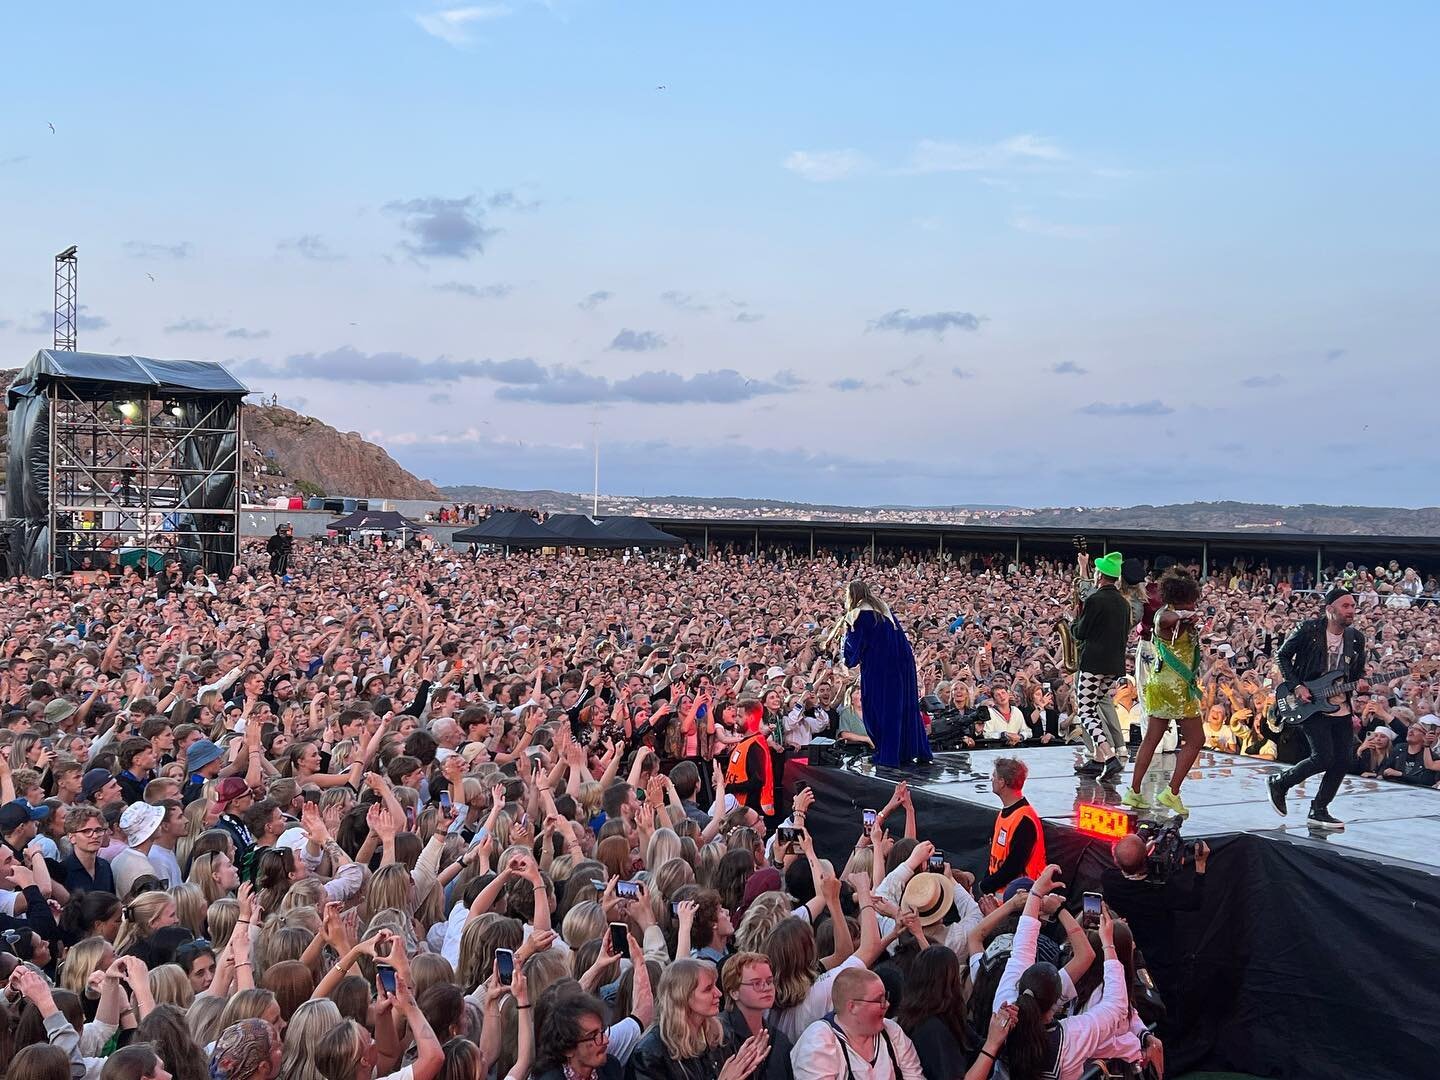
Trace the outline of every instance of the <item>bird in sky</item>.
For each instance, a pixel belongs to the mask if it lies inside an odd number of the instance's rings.
[[[50,132],[51,130],[52,135],[56,133],[56,130],[53,122],[47,122]]]
[[[660,85],[656,87],[658,91],[664,91],[667,89],[666,85]]]
[[[156,280],[153,274],[147,272],[146,275],[153,284]]]

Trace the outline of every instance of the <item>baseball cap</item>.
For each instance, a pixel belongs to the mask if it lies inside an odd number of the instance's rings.
[[[249,786],[242,777],[225,777],[217,784],[215,801],[217,805],[225,805],[249,792]]]
[[[779,666],[772,666],[766,671],[766,680],[779,679],[786,677],[786,672],[784,668]]]
[[[50,810],[49,806],[33,807],[23,799],[18,799],[0,806],[0,833],[8,833],[28,822],[43,820],[49,816]]]
[[[1440,728],[1440,716],[1433,714],[1425,714],[1415,722],[1423,726]]]
[[[108,770],[100,768],[87,770],[82,780],[82,789],[84,797],[88,800],[92,798],[114,778]]]
[[[128,844],[133,847],[143,843],[152,837],[165,817],[166,811],[164,807],[142,802],[132,804],[126,808],[120,819],[120,828],[125,833]]]
[[[1023,877],[1012,880],[1006,887],[1003,893],[1003,900],[1008,901],[1014,897],[1020,890],[1030,891],[1033,887],[1034,883],[1032,879]]]

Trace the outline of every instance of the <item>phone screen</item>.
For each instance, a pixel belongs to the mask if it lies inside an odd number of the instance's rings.
[[[449,811],[452,805],[452,801],[448,791],[441,791],[439,800],[441,808],[447,811]]]
[[[624,957],[629,956],[628,931],[626,924],[622,923],[610,923],[611,948],[617,956]]]
[[[1088,892],[1083,895],[1083,903],[1081,925],[1087,929],[1098,928],[1100,922],[1103,898],[1100,893]]]
[[[510,985],[512,981],[514,972],[514,956],[512,951],[508,949],[497,949],[495,954],[496,958],[496,968],[498,981],[502,985]]]
[[[944,873],[945,867],[945,859],[943,853],[935,853],[928,858],[927,865],[927,871],[934,873]]]
[[[862,813],[862,820],[863,826],[867,829],[873,826],[877,817],[877,812],[873,809],[865,809]]]
[[[381,986],[387,994],[394,995],[396,991],[396,976],[394,968],[387,965],[376,965],[377,976]]]
[[[637,883],[629,881],[619,881],[616,887],[616,894],[619,899],[632,900],[638,899],[639,895],[639,887]]]

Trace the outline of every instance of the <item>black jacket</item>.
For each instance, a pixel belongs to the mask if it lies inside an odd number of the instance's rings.
[[[767,1021],[765,1026],[770,1038],[768,1057],[752,1075],[751,1080],[793,1080],[793,1069],[791,1061],[792,1042],[786,1034]],[[750,1035],[748,1024],[737,1007],[721,1013],[720,1019],[726,1036],[727,1056],[738,1052]]]
[[[1098,675],[1123,676],[1127,669],[1127,641],[1131,626],[1132,611],[1129,603],[1115,587],[1097,588],[1085,599],[1081,613],[1072,626],[1072,633],[1078,645],[1078,670]]]
[[[699,1056],[681,1060],[673,1057],[661,1038],[658,1027],[652,1027],[643,1037],[632,1052],[626,1064],[625,1080],[714,1080],[728,1055],[724,1043]]]
[[[1305,682],[1326,674],[1328,670],[1327,621],[1323,616],[1302,622],[1282,645],[1277,656],[1283,677],[1290,682]],[[1364,633],[1351,625],[1344,630],[1342,665],[1347,671],[1346,681],[1360,680],[1364,675],[1366,651]]]

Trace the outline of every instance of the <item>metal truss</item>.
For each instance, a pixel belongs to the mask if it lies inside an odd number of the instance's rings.
[[[198,393],[162,398],[141,387],[128,399],[85,397],[84,387],[57,381],[48,389],[50,513],[50,571],[62,573],[80,567],[87,554],[97,567],[111,554],[139,551],[145,564],[157,553],[164,558],[188,550],[209,571],[226,569],[238,558],[242,435],[240,407],[233,408],[233,421],[226,421],[226,398]],[[188,441],[213,436],[230,436],[233,448],[212,468],[186,468]],[[230,505],[220,509],[199,505],[206,483],[218,476],[230,477],[234,488]]]

